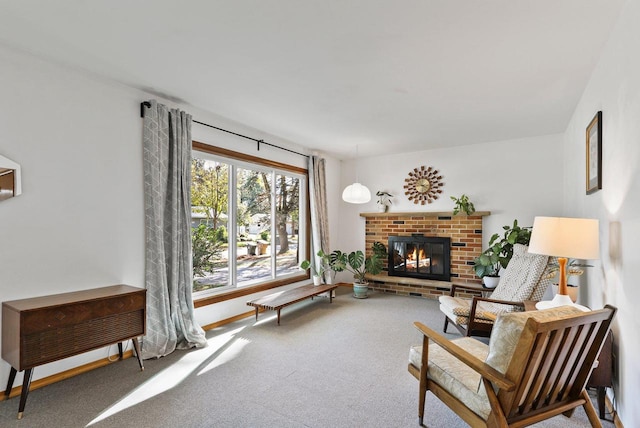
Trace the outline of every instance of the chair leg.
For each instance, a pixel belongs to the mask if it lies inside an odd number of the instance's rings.
[[[423,427],[423,423],[425,406],[427,387],[427,370],[421,369],[419,384],[419,407],[418,411],[419,417],[419,425]]]
[[[582,398],[585,400],[583,407],[592,427],[597,428],[602,428],[602,424],[599,418],[588,394],[584,388],[581,393]]]
[[[423,426],[424,412],[425,406],[426,392],[426,388],[423,389],[421,384],[420,388],[419,401],[419,416],[418,421],[420,426]]]
[[[447,329],[449,321],[448,317],[446,315],[444,319],[444,323],[443,332],[446,333],[447,333]]]

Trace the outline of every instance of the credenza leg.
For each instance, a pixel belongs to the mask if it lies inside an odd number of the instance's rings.
[[[11,368],[4,396],[8,399],[15,380],[15,378],[17,371],[15,368],[11,367]]]
[[[118,346],[119,359],[122,360],[123,358],[123,347],[122,342],[118,342],[117,346]]]
[[[31,380],[32,380],[33,368],[30,368],[25,370],[20,400],[17,418],[22,419],[27,398],[29,391]]]
[[[144,371],[143,361],[141,355],[138,339],[133,337],[132,342],[141,371]]]

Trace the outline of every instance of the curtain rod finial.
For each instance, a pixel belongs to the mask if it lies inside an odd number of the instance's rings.
[[[145,116],[145,112],[144,107],[151,107],[151,103],[147,101],[143,101],[145,102],[141,102],[140,107],[140,112],[141,118],[144,118]]]

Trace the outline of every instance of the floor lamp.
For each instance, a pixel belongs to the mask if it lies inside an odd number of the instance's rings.
[[[567,286],[566,266],[568,258],[587,260],[599,258],[599,244],[598,219],[551,217],[535,217],[528,251],[532,253],[558,257],[559,281],[558,292],[551,301],[541,301],[536,304],[536,309],[543,309],[560,306],[569,305],[580,306],[574,304],[568,295]]]

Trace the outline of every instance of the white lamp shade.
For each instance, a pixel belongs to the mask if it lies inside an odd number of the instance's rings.
[[[586,260],[599,258],[599,224],[597,219],[568,218],[556,217],[535,217],[528,251],[532,253],[560,257]]]
[[[346,187],[343,191],[342,198],[345,202],[357,204],[368,203],[371,199],[371,193],[367,187],[361,184],[356,182]]]

